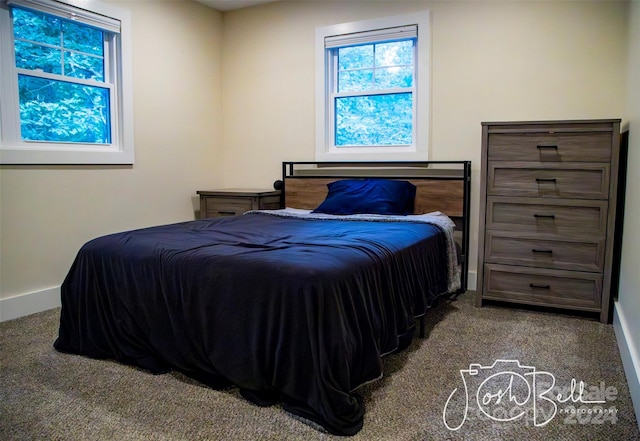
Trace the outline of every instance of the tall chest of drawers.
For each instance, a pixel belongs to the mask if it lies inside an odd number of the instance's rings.
[[[614,263],[614,237],[620,145],[620,119],[590,120],[482,123],[482,164],[476,305],[480,306],[488,300],[593,312],[603,323],[609,320],[612,273]]]

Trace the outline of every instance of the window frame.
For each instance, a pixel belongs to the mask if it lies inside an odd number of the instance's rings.
[[[132,70],[131,23],[129,14],[126,10],[93,0],[35,0],[33,9],[66,19],[70,18],[63,13],[72,13],[77,9],[105,16],[120,22],[120,33],[112,35],[105,47],[105,69],[111,69],[110,91],[111,123],[111,144],[38,142],[22,140],[20,132],[20,116],[18,90],[18,73],[29,73],[15,66],[14,40],[10,9],[7,0],[0,0],[0,59],[12,61],[2,63],[0,70],[0,138],[0,164],[134,164],[134,152]],[[30,0],[23,0],[18,3],[22,6]]]
[[[353,160],[390,161],[421,161],[428,160],[429,143],[430,97],[430,18],[429,10],[414,13],[376,19],[345,23],[316,28],[315,39],[316,55],[316,83],[315,87],[316,103],[315,161],[348,161]],[[333,110],[333,86],[332,79],[335,74],[332,50],[325,48],[325,39],[354,33],[371,32],[384,29],[404,27],[414,25],[418,27],[414,57],[414,109],[413,118],[415,135],[411,146],[378,146],[336,147],[334,136],[335,116]]]

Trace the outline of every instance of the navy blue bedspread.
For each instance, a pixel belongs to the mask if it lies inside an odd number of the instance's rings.
[[[382,375],[381,356],[407,345],[415,331],[415,317],[424,313],[437,296],[447,291],[446,241],[443,233],[435,226],[423,223],[287,219],[257,213],[234,217],[199,220],[114,234],[92,240],[81,248],[63,284],[59,336],[54,345],[60,351],[118,360],[159,373],[174,369],[216,388],[236,385],[247,398],[262,405],[278,402],[288,411],[315,421],[334,434],[351,435],[361,430],[364,408],[354,389]]]

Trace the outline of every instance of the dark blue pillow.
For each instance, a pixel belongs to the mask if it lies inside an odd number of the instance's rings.
[[[312,212],[316,213],[337,214],[342,215],[367,213],[371,214],[394,215],[405,215],[413,213],[416,187],[408,181],[403,181],[383,179],[358,179],[354,180],[342,180],[328,183],[328,194],[323,203]]]

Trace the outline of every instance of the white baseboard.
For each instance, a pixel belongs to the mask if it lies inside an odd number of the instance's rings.
[[[468,273],[467,290],[474,291],[476,290],[477,280],[477,272],[473,272],[469,271]]]
[[[50,288],[34,292],[7,298],[0,299],[0,322],[17,318],[36,313],[61,306],[60,286]]]
[[[621,356],[626,377],[636,416],[636,420],[640,429],[640,355],[637,348],[640,348],[640,341],[637,340],[640,336],[632,335],[628,325],[628,320],[619,304],[616,302],[614,308],[614,313],[613,324],[616,337]]]

